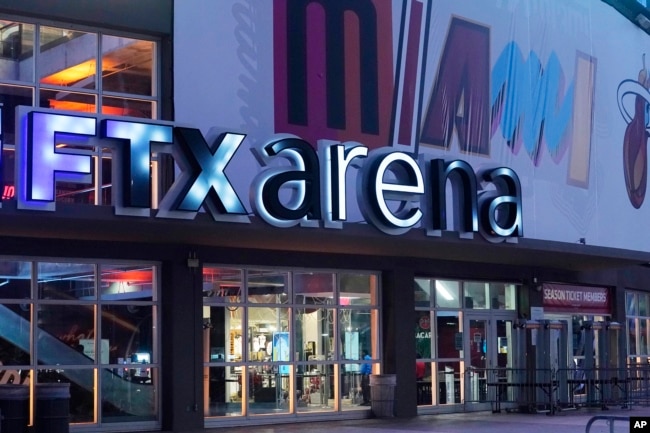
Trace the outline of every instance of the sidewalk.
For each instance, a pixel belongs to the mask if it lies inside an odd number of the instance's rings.
[[[320,432],[343,433],[365,433],[369,432],[382,433],[428,432],[437,433],[582,433],[586,431],[586,425],[592,417],[611,417],[650,416],[650,407],[636,407],[630,410],[619,410],[582,409],[575,411],[567,411],[551,416],[539,414],[497,413],[486,412],[462,413],[435,415],[424,415],[406,420],[393,418],[340,421],[331,421],[239,427],[207,429],[202,431],[206,433],[274,433],[297,432],[316,433]],[[629,422],[615,421],[613,431],[606,420],[597,420],[591,427],[588,433],[629,433]]]

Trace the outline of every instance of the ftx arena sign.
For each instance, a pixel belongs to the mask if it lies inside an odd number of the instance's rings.
[[[356,182],[356,200],[364,219],[382,232],[392,235],[402,234],[414,227],[422,227],[428,236],[440,236],[442,231],[456,230],[464,237],[472,237],[477,231],[490,240],[515,240],[523,235],[521,187],[518,177],[512,169],[504,167],[492,168],[477,173],[463,160],[424,159],[389,147],[372,150],[357,142],[319,141],[317,150],[307,141],[292,135],[276,135],[253,150],[261,169],[249,184],[250,201],[253,212],[267,223],[276,227],[306,226],[311,227],[342,228],[348,217],[348,182]],[[16,167],[16,196],[18,209],[55,211],[55,187],[57,182],[92,183],[92,148],[99,146],[110,148],[113,159],[112,178],[114,207],[116,215],[168,218],[193,219],[202,207],[217,221],[249,222],[249,213],[228,177],[227,167],[245,139],[245,134],[226,132],[210,142],[198,129],[178,126],[165,122],[144,122],[138,119],[80,115],[30,107],[18,107],[17,112]],[[176,179],[159,204],[158,209],[152,212],[151,162],[153,153],[171,153],[178,168]],[[453,218],[447,218],[448,208],[453,206]],[[448,228],[449,219],[454,219],[453,227]]]

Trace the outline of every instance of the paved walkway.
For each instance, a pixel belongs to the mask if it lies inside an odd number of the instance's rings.
[[[488,412],[435,415],[424,415],[405,420],[392,418],[339,421],[332,421],[255,426],[207,429],[201,431],[205,433],[278,433],[297,432],[316,433],[320,432],[341,433],[397,433],[418,432],[451,433],[586,433],[586,425],[592,417],[611,417],[650,416],[650,408],[645,407],[641,408],[636,407],[630,410],[602,410],[582,409],[575,411],[567,411],[551,416],[542,414],[494,413]],[[615,420],[612,431],[606,420],[598,420],[592,424],[588,433],[629,433],[629,422]]]

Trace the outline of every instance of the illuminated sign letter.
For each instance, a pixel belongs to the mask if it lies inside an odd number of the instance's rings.
[[[296,170],[286,170],[286,167],[278,167],[266,170],[255,179],[251,188],[253,196],[251,201],[256,211],[267,223],[279,227],[289,227],[297,224],[302,220],[306,222],[320,219],[320,200],[319,161],[316,153],[309,143],[296,137],[284,137],[267,144],[257,151],[263,166],[275,156],[280,155],[288,159]]]
[[[503,237],[523,237],[522,214],[521,185],[517,175],[512,169],[505,167],[489,170],[482,176],[486,181],[490,181],[494,183],[498,192],[504,195],[487,197],[482,201],[481,212],[482,225],[484,230],[488,231],[488,235]]]
[[[117,176],[115,188],[118,206],[148,209],[151,205],[151,187],[150,183],[151,159],[151,142],[157,142],[168,143],[172,142],[172,126],[158,125],[116,120],[104,120],[102,124],[102,137],[118,139],[124,143],[121,149],[120,156],[122,160],[121,168],[121,176]]]
[[[431,214],[430,221],[432,233],[427,234],[437,234],[441,231],[447,230],[447,209],[446,188],[447,180],[451,180],[452,188],[459,212],[455,213],[458,217],[462,216],[462,224],[458,224],[458,228],[466,234],[471,234],[479,231],[478,219],[477,179],[471,166],[466,161],[458,160],[447,162],[441,159],[435,159],[430,162],[430,180],[431,186],[430,205],[425,207]]]
[[[321,153],[323,166],[322,191],[324,206],[324,213],[323,218],[327,227],[331,227],[342,228],[339,222],[347,220],[346,193],[346,175],[348,167],[354,159],[359,157],[364,158],[368,156],[368,148],[357,143],[353,142],[347,142],[343,144],[337,144],[325,146]]]
[[[225,169],[245,138],[244,134],[225,133],[212,142],[212,146],[207,143],[199,129],[176,127],[174,133],[179,152],[175,152],[174,156],[182,171],[181,175],[172,187],[161,204],[161,211],[157,216],[173,216],[176,211],[189,212],[192,219],[203,204],[215,220],[220,220],[223,214],[247,215],[247,211],[235,191],[225,173]]]
[[[16,148],[18,165],[16,184],[18,195],[17,208],[22,209],[44,210],[55,211],[55,182],[92,183],[90,154],[84,155],[77,150],[66,148],[71,144],[83,146],[87,139],[96,135],[96,122],[95,118],[64,115],[33,111],[28,113],[26,117],[25,134],[19,138]]]
[[[415,160],[410,156],[402,152],[375,151],[368,162],[362,166],[360,180],[357,189],[357,197],[364,217],[371,222],[380,230],[388,234],[403,234],[420,221],[422,213],[418,206],[419,196],[424,193],[424,184],[421,171]],[[388,206],[389,201],[396,203],[392,208]]]

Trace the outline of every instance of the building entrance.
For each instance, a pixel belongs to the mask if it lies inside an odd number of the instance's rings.
[[[488,410],[489,403],[495,400],[496,386],[500,379],[507,377],[508,370],[513,368],[514,356],[515,352],[513,334],[513,326],[516,318],[509,314],[501,314],[477,312],[467,312],[465,316],[464,324],[465,336],[464,340],[465,348],[465,403],[484,404]]]

